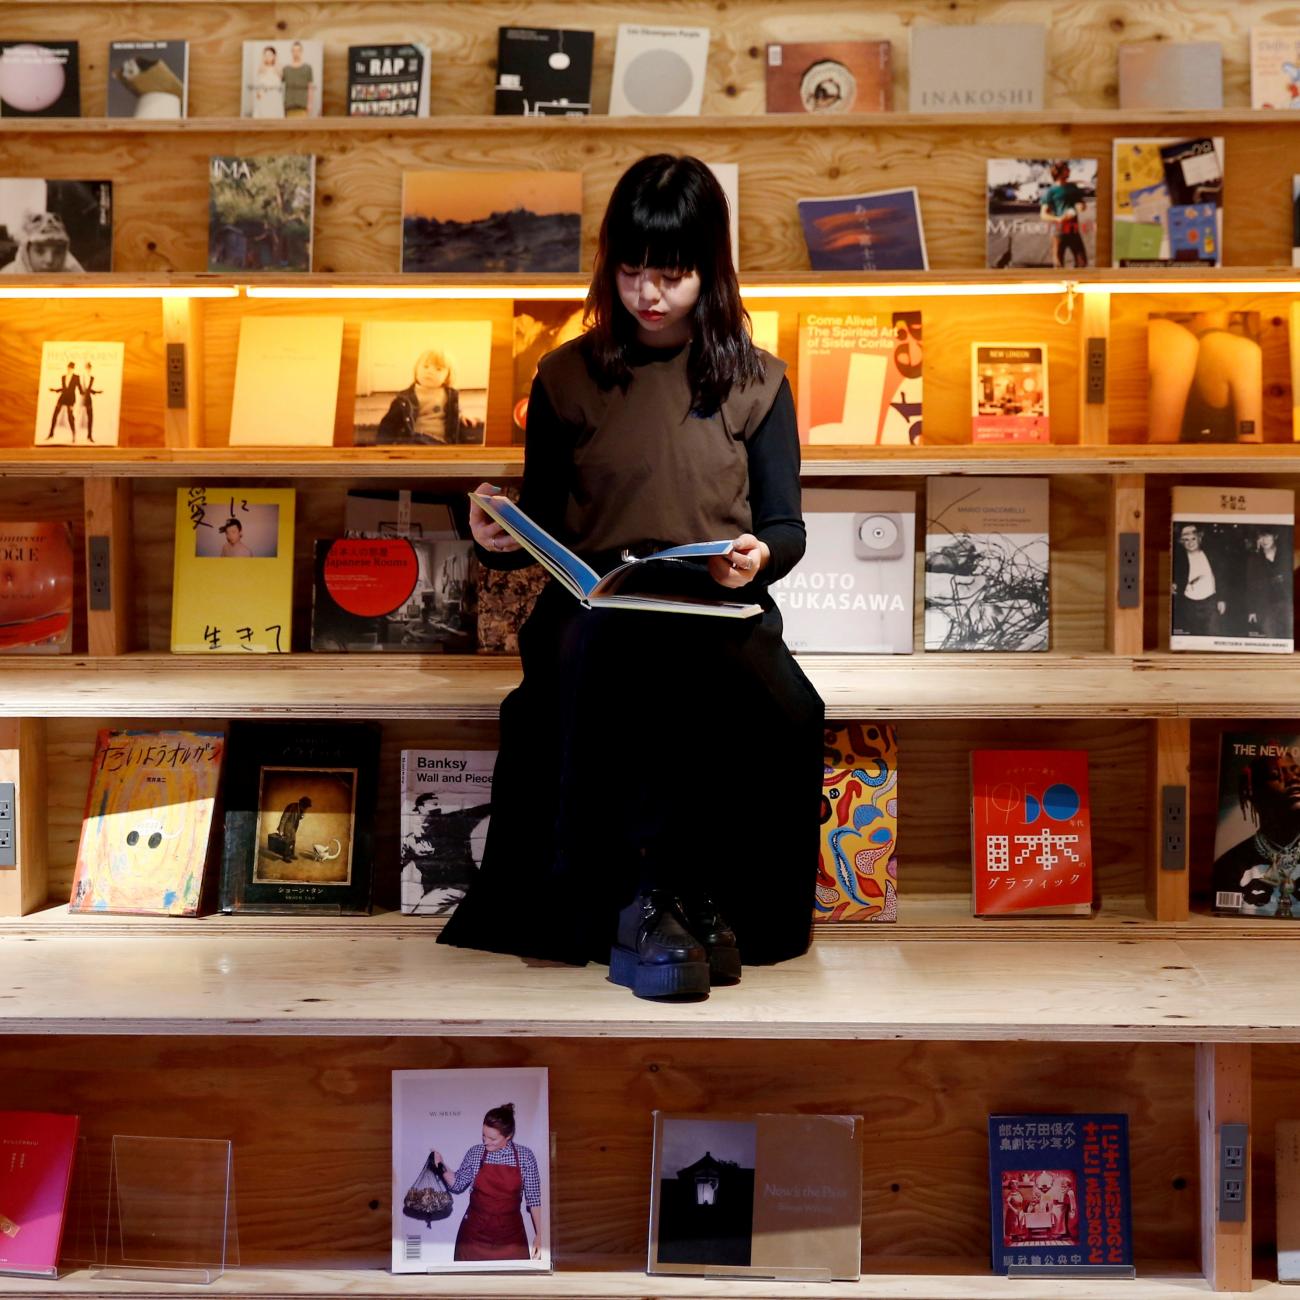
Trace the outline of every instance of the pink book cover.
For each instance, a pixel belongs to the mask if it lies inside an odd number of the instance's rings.
[[[60,1245],[65,1218],[79,1123],[76,1115],[0,1110],[0,1273],[56,1276]]]

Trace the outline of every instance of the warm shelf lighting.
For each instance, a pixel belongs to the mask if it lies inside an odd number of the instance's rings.
[[[1300,280],[1244,280],[1192,279],[1177,280],[1154,279],[1145,281],[1077,282],[1072,287],[1081,293],[1140,294],[1183,294],[1254,293],[1267,294],[1282,293],[1293,294],[1300,293]]]
[[[587,285],[554,285],[536,286],[486,285],[470,283],[462,286],[453,284],[382,286],[345,285],[341,286],[292,285],[282,286],[244,285],[244,291],[249,298],[338,300],[349,299],[416,300],[585,300]]]
[[[39,285],[6,285],[0,278],[0,299],[172,299],[233,298],[239,293],[235,286],[202,286],[74,285],[43,284]]]
[[[742,279],[741,292],[745,297],[797,298],[812,297],[857,298],[896,297],[967,297],[1037,295],[1059,295],[1065,293],[1069,287],[1066,281],[996,281],[961,283],[888,282],[870,283],[818,283],[745,284]]]

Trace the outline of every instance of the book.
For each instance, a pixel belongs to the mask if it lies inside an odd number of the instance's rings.
[[[430,95],[430,54],[427,46],[417,43],[374,45],[355,45],[348,48],[347,112],[349,116],[422,117],[429,115]]]
[[[45,341],[42,348],[34,441],[36,445],[114,446],[118,444],[123,382],[124,343],[111,341]]]
[[[928,479],[926,507],[924,648],[928,651],[1047,651],[1049,643],[1049,479],[989,476],[976,478],[948,477]]]
[[[67,521],[18,522],[2,521],[0,525],[0,654],[66,654],[72,651],[74,573],[73,527]]]
[[[512,441],[517,445],[525,442],[528,402],[540,359],[563,343],[579,336],[583,331],[584,306],[580,303],[560,300],[525,300],[515,302],[513,321],[512,346],[513,397],[512,404]]]
[[[224,751],[224,737],[220,731],[102,730],[98,731],[68,911],[192,916],[199,912],[210,849],[215,804]]]
[[[393,1273],[547,1271],[552,1267],[550,1220],[551,1188],[548,1074],[546,1067],[398,1070],[392,1074],[392,1269]],[[446,1181],[467,1166],[485,1186],[505,1208],[486,1215],[475,1211],[470,1196],[449,1194]],[[496,1149],[488,1154],[485,1139]]]
[[[1113,263],[1117,266],[1167,265],[1188,263],[1215,266],[1222,265],[1224,148],[1222,137],[1201,137],[1189,139],[1153,138],[1116,138],[1113,143]]]
[[[373,843],[380,733],[373,723],[234,722],[229,732],[220,906],[223,912],[316,913],[363,914],[370,912],[374,847]]]
[[[1220,734],[1218,757],[1218,799],[1213,850],[1212,887],[1214,913],[1259,918],[1300,919],[1300,806],[1295,795],[1300,786],[1300,738],[1283,723],[1269,729],[1224,731]]]
[[[1279,1284],[1300,1281],[1300,1121],[1280,1120],[1276,1123],[1274,1158],[1276,1197],[1275,1223],[1277,1247],[1277,1273]]]
[[[1123,1114],[997,1114],[988,1116],[992,1272],[1005,1275],[1014,1266],[1052,1265],[1077,1269],[1126,1266],[1133,1264],[1132,1215],[1129,1170],[1128,1117]]]
[[[1047,345],[1040,343],[975,343],[971,345],[971,389],[972,438],[974,442],[1024,442],[1051,443]]]
[[[471,568],[473,564],[472,542],[389,536],[320,539],[315,542],[312,603],[311,650],[333,652],[472,653],[476,647],[475,606]]]
[[[275,119],[321,117],[324,48],[322,40],[291,39],[245,40],[242,47],[241,117]]]
[[[890,724],[854,722],[826,728],[823,750],[823,788],[818,870],[814,906],[814,923],[896,922],[898,903],[898,760],[896,728]]]
[[[891,42],[884,40],[831,41],[779,42],[766,45],[766,112],[771,113],[807,112],[811,113],[886,112],[892,108]]]
[[[1093,881],[1087,751],[1077,750],[976,750],[971,752],[972,910],[975,916],[1025,915],[1090,915]]]
[[[440,494],[398,489],[348,489],[345,499],[344,529],[347,536],[412,537],[433,540],[455,540],[460,534],[450,498]]]
[[[1118,51],[1118,90],[1120,110],[1221,110],[1223,106],[1222,46],[1217,42],[1148,41],[1120,44]]]
[[[1295,497],[1289,489],[1192,486],[1179,485],[1172,488],[1170,650],[1290,653],[1294,648],[1293,582]]]
[[[721,162],[705,162],[723,190],[727,203],[730,244],[733,266],[738,269],[740,265],[739,230],[739,165],[735,163]]]
[[[581,259],[582,172],[572,171],[468,171],[442,170],[402,172],[402,272],[578,272]]]
[[[585,116],[590,114],[594,39],[593,31],[527,27],[501,27],[498,33],[497,79],[493,112],[497,115],[548,116]]]
[[[807,541],[803,558],[790,573],[769,588],[783,619],[785,643],[794,652],[909,654],[913,649],[913,618],[915,571],[915,496],[912,492],[804,489],[802,502]]]
[[[862,1117],[850,1115],[782,1114],[668,1114],[655,1109],[651,1185],[651,1216],[648,1273],[779,1278],[814,1270],[829,1280],[856,1280],[860,1274],[861,1248]]]
[[[1292,438],[1300,443],[1300,386],[1300,348],[1300,303],[1293,301],[1290,310],[1289,359],[1292,386]]]
[[[77,41],[0,41],[0,117],[80,117],[79,50]]]
[[[803,198],[796,202],[811,266],[813,270],[876,271],[929,270],[918,193],[914,186],[832,198]]]
[[[448,916],[466,893],[481,862],[490,817],[493,773],[497,756],[495,750],[456,750],[402,749],[400,763],[401,813],[401,910],[404,914]]]
[[[100,180],[73,181],[4,176],[0,181],[0,274],[28,274],[106,272],[112,269],[113,198],[112,182]]]
[[[645,115],[699,115],[701,111],[710,31],[704,27],[652,26],[625,23],[618,26],[608,114],[612,116]]]
[[[1251,107],[1255,109],[1291,109],[1300,107],[1300,27],[1252,26],[1250,32]]]
[[[1291,226],[1292,234],[1291,263],[1293,267],[1300,267],[1300,175],[1293,175],[1291,187]]]
[[[0,1244],[0,1274],[56,1278],[78,1140],[79,1119],[77,1115],[11,1110],[0,1112]]]
[[[1064,267],[1068,260],[1077,268],[1092,265],[1096,259],[1096,201],[1098,162],[1095,158],[1051,159],[1000,158],[986,161],[987,191],[986,264],[989,268]]]
[[[213,156],[209,161],[209,210],[208,271],[310,271],[312,266],[312,237],[314,213],[315,155],[273,155],[258,157]]]
[[[353,412],[354,441],[356,445],[483,445],[485,436],[491,366],[492,323],[486,319],[472,320],[366,321],[361,324]]]
[[[177,489],[173,580],[171,650],[175,653],[289,653],[291,642],[294,515],[295,494],[292,489],[232,486],[209,487],[201,484]]]
[[[751,338],[755,345],[775,356],[779,355],[780,312],[773,310],[750,310],[748,314]]]
[[[188,42],[184,40],[111,41],[109,49],[109,73],[107,91],[107,116],[111,118],[131,118],[143,120],[179,119],[187,116],[188,99]]]
[[[888,445],[914,445],[922,442],[923,377],[922,312],[857,311],[804,313],[799,317],[797,417],[800,441],[809,444]]]
[[[228,443],[232,446],[333,446],[343,338],[343,317],[330,315],[245,317],[241,318]]]
[[[762,611],[760,605],[722,599],[716,593],[727,590],[714,583],[702,561],[731,554],[731,539],[684,544],[626,561],[602,576],[538,525],[505,495],[469,494],[476,503],[585,607],[634,609],[652,612],[694,614],[748,619]]]
[[[1046,28],[1039,24],[976,24],[932,25],[913,24],[910,28],[910,60],[909,109],[914,113],[936,113],[1038,111],[1045,108]]]
[[[1148,440],[1154,443],[1258,443],[1263,441],[1263,365],[1261,320],[1259,311],[1156,312],[1148,315]]]

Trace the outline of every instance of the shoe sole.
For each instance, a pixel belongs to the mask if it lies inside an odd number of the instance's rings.
[[[742,965],[739,951],[734,948],[716,948],[710,951],[708,964],[710,983],[715,986],[725,986],[737,984],[741,981]]]
[[[610,978],[612,982],[631,989],[635,996],[648,999],[707,995],[710,985],[710,968],[707,962],[668,963],[645,965],[641,964],[635,951],[615,946],[610,951]]]

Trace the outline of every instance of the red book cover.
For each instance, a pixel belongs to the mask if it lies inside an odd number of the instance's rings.
[[[1087,753],[1079,750],[981,750],[972,752],[972,818],[973,910],[977,916],[1025,913],[1067,915],[1090,913],[1092,896],[1092,868]]]
[[[0,1273],[56,1277],[60,1243],[64,1225],[79,1123],[76,1115],[0,1110]]]

